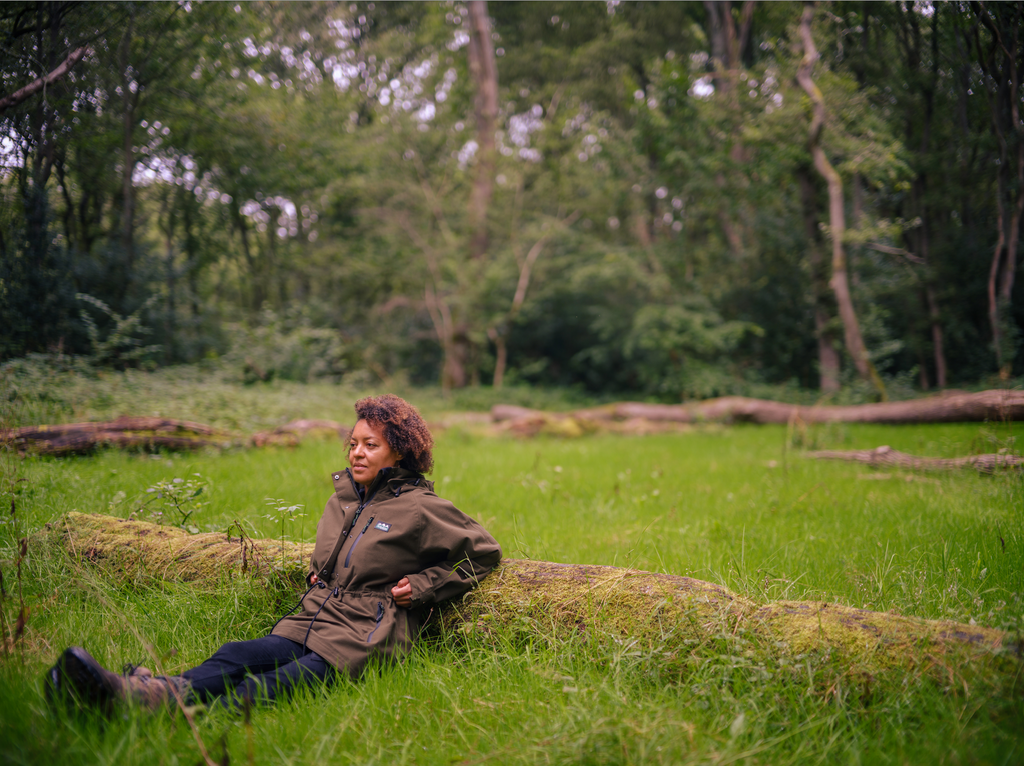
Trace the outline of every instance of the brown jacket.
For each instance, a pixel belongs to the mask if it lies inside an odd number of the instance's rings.
[[[332,474],[335,488],[317,528],[315,547],[307,580],[315,573],[323,586],[313,587],[303,599],[301,613],[282,619],[271,632],[306,645],[337,668],[356,677],[372,655],[393,656],[407,652],[417,634],[423,613],[438,602],[462,595],[476,585],[501,559],[499,543],[478,523],[433,492],[433,483],[410,471],[396,468],[382,471],[361,497],[348,469]],[[390,591],[406,575],[412,586],[413,609],[397,607]],[[331,572],[330,559],[337,549],[336,561]]]

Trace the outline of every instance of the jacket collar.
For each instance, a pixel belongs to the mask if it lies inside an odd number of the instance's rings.
[[[421,474],[397,466],[383,469],[379,472],[370,485],[364,488],[357,484],[348,467],[343,471],[331,473],[336,492],[350,494],[361,502],[367,497],[371,497],[386,486],[389,492],[395,496],[400,495],[407,485],[420,486],[432,490],[434,483],[425,479]]]

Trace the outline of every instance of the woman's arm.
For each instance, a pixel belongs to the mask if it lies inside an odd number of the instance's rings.
[[[431,495],[423,505],[420,541],[424,560],[442,562],[405,577],[391,590],[397,605],[410,607],[433,604],[462,595],[477,585],[500,561],[501,551],[499,544],[480,524],[445,500]]]

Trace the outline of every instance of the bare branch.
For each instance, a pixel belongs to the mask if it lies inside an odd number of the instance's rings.
[[[544,245],[554,232],[550,231],[539,239],[530,250],[521,269],[518,284],[508,316],[509,320],[513,319],[518,313],[524,301],[530,280],[533,265],[541,253]],[[577,210],[559,223],[559,227],[567,227],[572,225],[579,217],[581,211]]]
[[[86,45],[71,52],[66,59],[51,72],[44,76],[39,78],[4,98],[0,99],[0,116],[8,109],[26,100],[40,91],[63,78],[91,49]]]

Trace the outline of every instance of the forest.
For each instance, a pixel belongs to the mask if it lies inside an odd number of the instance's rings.
[[[517,764],[1017,764],[1024,748],[1024,487],[1017,425],[1024,416],[1024,297],[1015,281],[1024,212],[1024,2],[488,2],[481,0],[418,2],[2,2],[0,7],[0,766],[7,764]],[[350,438],[371,420],[355,403],[387,390],[407,397],[423,414],[437,457],[426,488],[475,518],[502,547],[502,560],[477,588],[430,610],[412,651],[397,663],[376,657],[358,678],[307,684],[272,708],[246,695],[238,708],[179,696],[156,712],[134,698],[100,700],[65,660],[76,646],[118,678],[167,682],[228,644],[263,637],[303,599],[323,501],[357,452]]]
[[[463,3],[11,2],[0,7],[0,361],[33,355],[82,356],[114,369],[219,362],[241,380],[347,381],[357,385],[543,385],[666,401],[769,390],[876,401],[936,388],[1008,385],[1022,372],[1022,308],[1015,282],[1024,200],[1024,125],[1020,118],[1024,3],[626,3]]]

